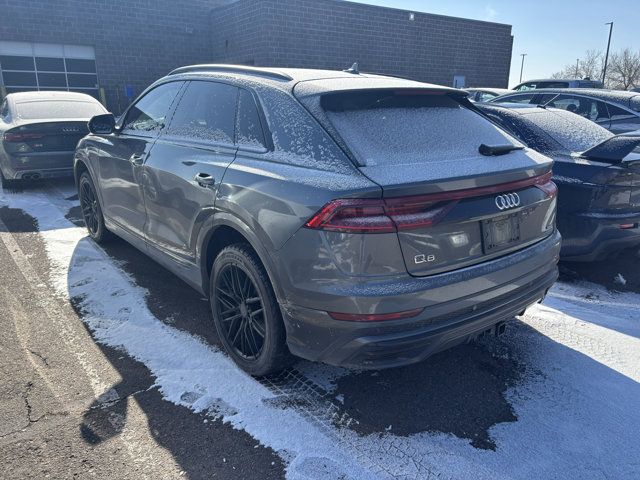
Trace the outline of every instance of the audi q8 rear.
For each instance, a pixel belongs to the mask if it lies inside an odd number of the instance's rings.
[[[468,340],[517,315],[542,298],[556,279],[560,237],[555,227],[556,188],[551,179],[551,160],[519,143],[475,111],[462,91],[405,80],[350,72],[258,69],[223,66],[201,66],[179,69],[150,88],[173,82],[184,82],[161,126],[142,168],[145,173],[146,242],[151,254],[210,297],[215,323],[223,345],[236,362],[252,374],[262,375],[284,367],[290,354],[336,365],[383,369],[419,361],[436,352]],[[251,98],[256,108],[237,108],[234,133],[222,155],[219,132],[203,142],[174,137],[171,122],[190,113],[178,113],[194,82],[218,83],[238,87],[238,105]],[[81,142],[76,156],[78,172],[93,177],[107,229],[120,232],[101,196],[100,164],[91,159],[92,144],[101,136],[94,133]],[[111,142],[126,131],[127,113],[113,131]],[[184,256],[176,246],[169,252],[171,241],[184,234]],[[197,118],[197,133],[214,120]],[[220,173],[208,175],[207,165],[224,166]],[[201,276],[188,272],[190,261]],[[217,179],[200,184],[205,176]]]

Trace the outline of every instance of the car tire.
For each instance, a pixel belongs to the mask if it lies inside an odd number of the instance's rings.
[[[289,366],[293,358],[286,345],[286,332],[277,300],[265,270],[257,256],[247,244],[236,244],[224,248],[217,256],[212,266],[210,284],[210,302],[216,329],[221,343],[236,364],[252,376],[262,376],[276,373]]]
[[[94,184],[88,172],[85,172],[81,174],[78,184],[78,195],[83,218],[90,237],[98,244],[102,244],[108,241],[112,238],[112,234],[107,230],[104,220],[101,207],[99,202]]]

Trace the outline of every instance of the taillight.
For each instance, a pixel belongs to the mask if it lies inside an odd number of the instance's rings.
[[[432,226],[440,222],[459,201],[466,198],[476,197],[534,186],[543,191],[548,199],[557,195],[557,188],[551,179],[553,174],[549,171],[547,174],[507,183],[482,187],[423,195],[380,199],[342,199],[332,200],[324,206],[304,225],[308,228],[348,233],[389,233]]]
[[[539,177],[537,182],[533,184],[541,190],[546,194],[547,198],[552,198],[556,196],[558,192],[557,186],[552,180],[552,173],[550,172],[546,174]]]
[[[327,204],[304,225],[309,228],[348,233],[392,233],[403,230],[421,227],[431,226],[444,216],[457,202],[449,202],[445,205],[441,202],[423,201],[421,197],[403,197],[389,200],[379,199],[340,199],[331,201]]]
[[[23,142],[27,140],[38,139],[42,138],[46,135],[37,133],[13,132],[6,132],[3,136],[3,140],[7,142]]]

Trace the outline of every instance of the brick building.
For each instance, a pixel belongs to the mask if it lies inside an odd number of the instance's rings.
[[[361,70],[403,76],[438,84],[505,87],[508,81],[512,45],[511,26],[334,0],[133,0],[0,0],[0,85],[4,92],[31,89],[71,89],[101,96],[101,90],[109,108],[118,113],[147,85],[177,66],[196,63],[239,63],[262,66],[308,67],[342,69],[358,60]]]

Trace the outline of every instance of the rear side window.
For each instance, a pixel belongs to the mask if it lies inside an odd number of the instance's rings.
[[[534,95],[533,93],[531,94],[514,95],[505,97],[500,97],[495,100],[496,103],[517,103],[528,104],[533,99]]]
[[[217,143],[233,144],[234,136],[235,115],[237,102],[238,88],[227,84],[204,81],[192,81],[188,86],[177,107],[167,130],[167,134]]]
[[[265,147],[265,142],[262,128],[257,106],[253,97],[247,90],[240,89],[238,100],[238,109],[236,121],[236,143],[240,146],[244,146],[260,148]]]
[[[600,101],[586,97],[567,95],[559,95],[546,105],[548,106],[558,108],[580,115],[593,121],[603,121],[608,119],[608,111],[606,105]]]
[[[166,118],[173,102],[184,82],[172,82],[160,85],[147,93],[131,107],[127,113],[123,129],[136,132],[152,132],[157,131],[164,127]]]
[[[635,118],[633,114],[623,109],[612,104],[608,104],[608,110],[612,121],[613,120],[625,120]]]
[[[366,165],[395,165],[420,163],[431,164],[447,160],[477,157],[480,144],[497,145],[513,143],[514,139],[478,114],[464,107],[451,97],[444,95],[401,91],[349,92],[325,95],[321,100],[321,104],[329,120],[360,162]]]

